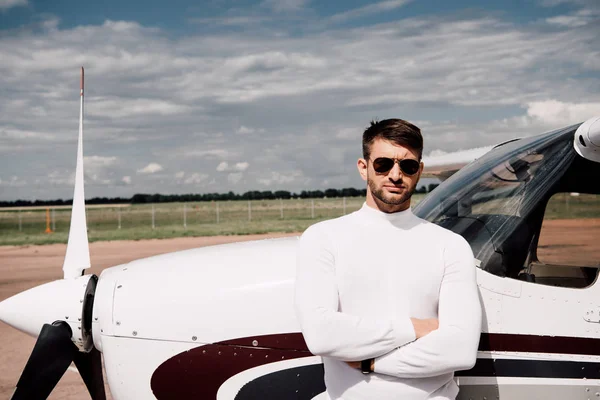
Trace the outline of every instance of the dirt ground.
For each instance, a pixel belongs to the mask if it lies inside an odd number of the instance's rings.
[[[62,278],[62,267],[66,246],[61,244],[40,246],[0,246],[0,301],[26,289],[54,280]],[[600,219],[585,219],[581,220],[549,220],[544,223],[540,240],[540,259],[548,263],[582,263],[600,266],[600,244],[597,239],[600,235]],[[134,241],[96,242],[89,245],[92,267],[87,272],[99,275],[103,269],[144,257],[175,251],[210,245],[271,237],[291,236],[295,234],[273,234],[267,235],[233,236]],[[9,398],[36,340],[1,322],[0,323],[0,400]],[[74,400],[89,400],[86,388],[77,372],[68,370],[49,399]]]
[[[40,246],[0,246],[0,301],[23,291],[41,284],[62,278],[62,266],[66,249],[64,243]],[[103,269],[137,259],[159,254],[205,246],[233,242],[287,236],[291,236],[295,234],[271,234],[267,235],[225,236],[134,241],[95,242],[90,244],[91,268],[85,272],[99,275]],[[35,339],[5,324],[0,321],[0,399],[8,399],[11,395],[35,343]],[[90,397],[84,384],[77,372],[67,370],[65,374],[49,398],[59,400],[88,400]],[[106,385],[109,400],[110,393]]]

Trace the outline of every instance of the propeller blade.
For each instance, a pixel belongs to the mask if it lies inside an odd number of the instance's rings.
[[[76,352],[74,359],[74,362],[83,380],[86,385],[91,396],[92,400],[106,400],[106,396],[103,378],[101,358],[100,352],[94,347],[89,353]]]
[[[71,363],[76,352],[78,352],[77,347],[71,342],[72,331],[68,324],[62,321],[57,321],[51,325],[44,324],[28,361],[23,371],[11,400],[29,400],[46,399],[50,394],[65,372]]]
[[[84,270],[90,267],[90,258],[85,205],[84,182],[83,149],[83,124],[84,102],[84,71],[82,66],[81,72],[80,107],[80,118],[78,142],[77,158],[75,174],[75,182],[73,202],[70,226],[67,246],[63,268],[65,279],[76,278],[82,275]]]

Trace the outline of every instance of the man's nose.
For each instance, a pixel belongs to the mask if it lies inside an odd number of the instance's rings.
[[[399,163],[395,162],[394,165],[388,174],[389,179],[395,182],[396,182],[402,179],[402,172]]]

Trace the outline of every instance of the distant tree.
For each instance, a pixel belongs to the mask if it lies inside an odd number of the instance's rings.
[[[325,190],[324,195],[329,198],[335,198],[339,196],[339,191],[336,189],[330,189],[332,188]]]
[[[292,195],[289,191],[275,191],[274,194],[275,198],[288,199],[289,199],[293,196]]]

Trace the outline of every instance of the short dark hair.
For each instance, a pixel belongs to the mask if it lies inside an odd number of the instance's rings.
[[[394,142],[392,143],[410,148],[418,152],[419,161],[422,157],[423,145],[423,138],[420,129],[416,126],[402,119],[387,119],[380,121],[371,121],[370,126],[364,131],[362,143],[363,151],[363,158],[368,160],[370,155],[371,145],[375,139],[379,138]]]

